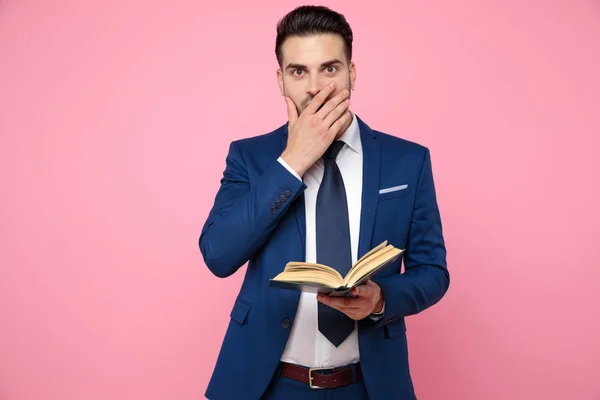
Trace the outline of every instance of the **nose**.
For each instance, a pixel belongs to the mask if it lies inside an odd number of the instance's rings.
[[[328,83],[323,77],[319,76],[312,75],[310,79],[308,81],[307,93],[313,96],[314,96]]]

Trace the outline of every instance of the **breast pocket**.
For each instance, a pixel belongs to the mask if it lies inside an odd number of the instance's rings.
[[[400,185],[391,187],[383,188],[379,190],[379,199],[380,201],[407,195],[410,193],[409,186],[406,184]]]

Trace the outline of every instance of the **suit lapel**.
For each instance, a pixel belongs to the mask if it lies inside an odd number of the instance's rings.
[[[375,133],[357,116],[360,130],[361,141],[363,149],[363,167],[362,190],[362,196],[359,239],[358,258],[367,253],[371,248],[371,242],[375,218],[379,196],[380,174],[381,170],[381,148],[377,140]]]

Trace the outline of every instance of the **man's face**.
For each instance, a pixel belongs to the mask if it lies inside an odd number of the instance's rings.
[[[341,36],[336,34],[320,34],[303,37],[296,36],[288,37],[281,46],[282,54],[282,68],[277,70],[278,82],[282,96],[289,96],[295,104],[299,115],[304,110],[315,95],[326,85],[333,81],[336,81],[336,88],[327,100],[333,97],[344,89],[350,91],[354,87],[355,77],[355,66],[352,61],[349,66],[344,50],[344,42]]]

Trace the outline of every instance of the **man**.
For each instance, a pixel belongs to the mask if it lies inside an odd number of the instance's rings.
[[[228,277],[249,261],[243,284],[230,314],[231,318],[206,395],[210,399],[416,399],[408,363],[405,317],[418,313],[439,301],[449,287],[445,247],[434,186],[429,150],[422,146],[372,129],[349,109],[350,92],[355,88],[356,68],[352,61],[352,31],[343,16],[325,7],[302,6],[287,14],[278,24],[276,43],[278,85],[288,105],[288,122],[271,133],[231,142],[221,185],[199,239],[199,245],[207,267],[218,277]],[[352,292],[355,297],[335,298],[269,287],[269,281],[290,261],[316,262],[333,266],[343,275],[356,260],[384,240],[405,251],[403,256]],[[400,269],[403,258],[406,272]]]

